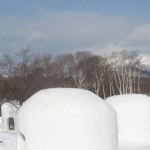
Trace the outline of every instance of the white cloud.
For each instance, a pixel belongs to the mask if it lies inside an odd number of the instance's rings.
[[[109,43],[109,42],[104,45],[103,47],[99,47],[98,49],[98,46],[95,50],[96,53],[101,52],[103,49],[104,53],[102,54],[107,54],[108,52],[117,51],[125,49],[136,51],[137,51],[142,54],[150,55],[150,24],[141,24],[143,25],[138,25],[136,26],[132,29],[130,34],[126,35],[124,39],[119,41],[118,43]]]
[[[129,37],[130,40],[133,40],[138,42],[139,40],[142,41],[140,40],[144,41],[142,40],[147,41],[148,40],[149,42],[150,38],[150,24],[143,24],[145,25],[138,26],[135,28]]]
[[[26,39],[28,40],[26,41],[30,41],[41,40],[46,40],[48,38],[45,32],[43,32],[36,30],[32,30],[34,31],[31,31],[29,35],[28,35]]]
[[[144,25],[139,25],[135,27],[131,33],[132,34],[129,34],[127,38],[125,39],[127,40],[122,41],[121,45],[125,47],[125,46],[129,49],[141,51],[139,52],[143,53],[147,53],[147,54],[149,53],[150,55],[150,50],[149,52],[150,48],[150,24],[142,24]]]
[[[72,52],[76,50],[89,50],[95,53],[104,54],[113,50],[121,50],[126,48],[134,50],[141,50],[142,52],[149,53],[150,41],[150,24],[144,25],[139,25],[130,20],[114,17],[103,16],[99,14],[95,13],[81,12],[52,12],[40,11],[35,18],[22,18],[17,16],[1,17],[0,30],[0,48],[3,52],[4,50],[8,51],[18,49],[26,44],[30,44],[38,50],[44,51],[48,51],[55,54],[68,52]]]

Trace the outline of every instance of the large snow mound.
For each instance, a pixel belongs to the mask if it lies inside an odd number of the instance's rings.
[[[49,89],[43,90],[37,93],[27,100],[23,105],[19,111],[17,116],[18,132],[17,145],[18,149],[20,148],[30,150],[92,150],[117,150],[117,127],[116,114],[110,105],[105,102],[100,98],[91,92],[84,90],[79,89],[75,89],[65,88],[67,89],[59,88],[54,89]]]
[[[150,147],[150,97],[146,96],[147,95],[135,94],[128,94],[126,95],[121,95],[109,97],[106,101],[115,109],[117,113],[118,125],[118,132],[119,146],[122,147],[134,148],[137,147]]]

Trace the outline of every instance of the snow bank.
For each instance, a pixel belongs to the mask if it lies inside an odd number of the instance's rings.
[[[116,114],[114,110],[105,102],[100,98],[91,92],[79,89],[67,89],[58,88],[54,89],[49,89],[43,90],[37,93],[27,100],[23,105],[19,111],[17,117],[18,132],[17,143],[17,149],[38,150],[101,150],[117,150],[117,131]]]
[[[127,95],[122,95],[109,97],[106,101],[116,110],[117,114],[118,123],[119,141],[119,147],[132,147],[132,149],[136,147],[146,147],[148,146],[150,150],[150,97],[146,96],[147,95],[133,94],[129,94]]]
[[[2,120],[2,131],[4,132],[11,131],[9,129],[8,120],[10,117],[14,118],[14,124],[16,119],[16,114],[18,110],[19,109],[10,103],[5,103],[1,106]]]

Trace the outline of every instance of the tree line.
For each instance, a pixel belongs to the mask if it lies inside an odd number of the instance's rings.
[[[0,100],[3,101],[17,100],[20,104],[27,99],[36,92],[42,89],[49,88],[61,87],[68,88],[78,88],[90,90],[99,96],[105,98],[114,95],[132,93],[149,93],[149,78],[142,75],[142,67],[141,58],[138,54],[133,51],[123,50],[119,52],[115,51],[106,56],[95,55],[88,51],[79,51],[81,52],[63,54],[55,56],[55,57],[50,54],[39,54],[33,51],[31,47],[27,46],[14,54],[15,55],[4,54],[0,61]]]

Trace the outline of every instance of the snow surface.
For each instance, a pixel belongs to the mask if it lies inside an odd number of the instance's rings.
[[[2,132],[2,117],[0,117],[0,150],[16,150],[16,135],[14,133]]]
[[[17,149],[30,150],[117,150],[118,146],[117,141],[117,127],[116,114],[110,105],[105,102],[100,98],[91,92],[85,90],[77,89],[69,89],[58,88],[54,89],[48,89],[40,91],[27,100],[23,105],[19,111],[17,117],[17,124],[18,128],[17,139]]]
[[[109,97],[106,101],[115,109],[117,113],[118,125],[118,138],[119,148],[123,150],[126,149],[148,149],[150,150],[150,97],[146,96],[147,95],[135,94],[128,94],[126,95],[121,95]]]
[[[2,128],[3,132],[7,132],[11,130],[9,130],[8,122],[8,118],[13,117],[14,118],[14,122],[16,123],[15,119],[16,121],[16,115],[18,111],[18,108],[11,104],[12,103],[6,102],[8,103],[4,103],[1,107],[2,119]]]
[[[0,132],[0,150],[16,150],[16,135],[13,133],[9,133],[11,132],[7,133],[9,132]]]
[[[0,117],[0,133],[2,130],[2,117]]]

